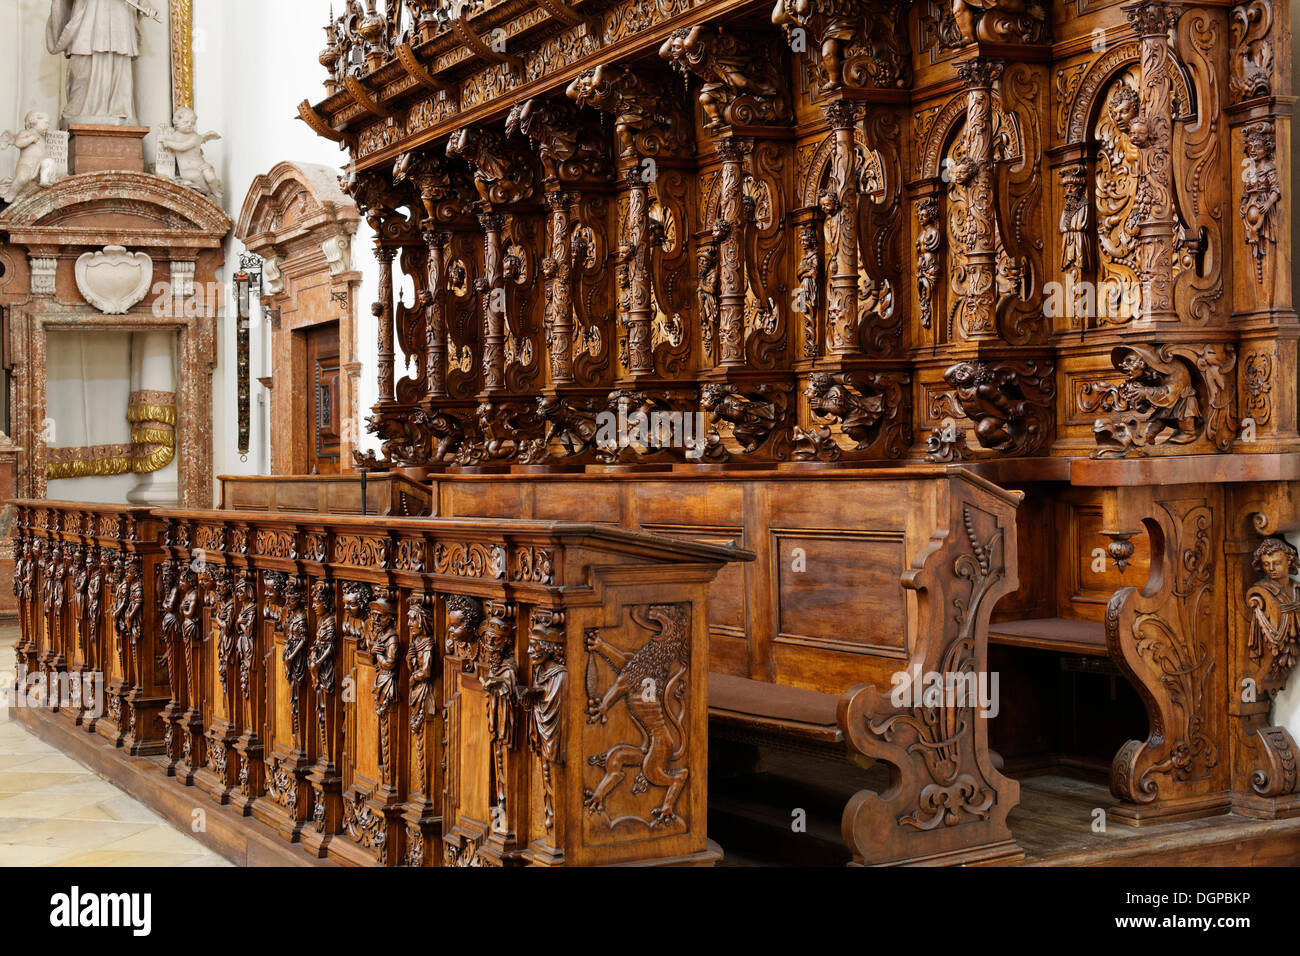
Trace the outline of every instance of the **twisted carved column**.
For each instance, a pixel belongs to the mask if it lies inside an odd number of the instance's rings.
[[[429,299],[426,317],[426,367],[429,399],[446,398],[446,326],[444,306],[445,292],[445,272],[444,251],[450,237],[449,233],[426,222],[423,234],[428,250],[428,291]]]
[[[379,299],[374,306],[374,313],[378,321],[378,346],[379,400],[381,404],[395,402],[394,366],[395,362],[394,345],[394,297],[392,267],[397,250],[390,247],[376,246],[376,257],[380,265],[379,284]]]
[[[714,228],[718,241],[720,273],[719,342],[720,367],[735,367],[744,365],[744,351],[746,280],[744,237],[746,225],[743,187],[744,177],[743,162],[753,147],[752,141],[730,138],[718,142],[717,151],[722,160],[720,217]]]
[[[1144,324],[1175,323],[1179,321],[1173,305],[1173,261],[1175,222],[1172,167],[1172,70],[1168,33],[1178,20],[1178,9],[1172,5],[1155,0],[1125,7],[1124,11],[1141,42],[1140,117],[1131,135],[1139,150],[1137,210],[1141,218],[1139,225],[1138,273],[1142,292],[1140,315]]]
[[[962,158],[953,174],[964,189],[967,202],[966,220],[961,227],[968,273],[957,282],[959,295],[957,333],[965,341],[985,341],[998,339],[996,323],[996,283],[997,249],[995,225],[992,123],[992,91],[1004,68],[1003,62],[980,57],[957,64],[958,75],[968,86],[966,127]]]
[[[504,215],[492,212],[483,212],[478,217],[484,232],[485,243],[484,276],[475,283],[482,298],[484,311],[483,384],[485,392],[504,389],[505,297],[501,260],[501,232],[504,222]]]
[[[546,316],[547,338],[552,384],[557,385],[573,383],[572,349],[573,329],[572,272],[569,248],[569,208],[574,196],[559,190],[547,192],[546,202],[550,212],[550,254],[543,266],[550,280],[550,292]]]
[[[832,354],[845,354],[857,351],[857,334],[859,274],[857,225],[858,201],[858,176],[853,133],[859,113],[856,104],[839,99],[826,105],[824,111],[833,129],[834,151],[828,188],[822,197],[822,206],[827,218],[828,248],[826,254],[830,262],[827,319],[830,350]]]

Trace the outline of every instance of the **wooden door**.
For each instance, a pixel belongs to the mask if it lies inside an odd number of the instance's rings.
[[[309,407],[308,412],[309,435],[307,464],[310,474],[340,474],[341,438],[341,394],[339,328],[337,322],[314,328],[307,333],[307,359]]]

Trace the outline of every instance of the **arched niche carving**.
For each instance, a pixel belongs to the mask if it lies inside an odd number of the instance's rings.
[[[270,436],[273,474],[301,474],[311,471],[306,438],[310,432],[308,390],[314,388],[313,370],[307,368],[307,334],[314,329],[338,323],[340,375],[339,414],[344,425],[338,467],[347,470],[360,433],[356,296],[362,279],[352,262],[352,243],[361,220],[357,204],[341,190],[335,168],[283,161],[252,181],[235,227],[235,234],[247,250],[263,258],[262,306],[271,316]]]
[[[46,398],[48,334],[61,331],[176,332],[176,452],[179,505],[188,508],[210,508],[213,495],[212,376],[217,360],[216,331],[221,302],[216,275],[224,260],[223,243],[233,223],[212,200],[181,184],[147,173],[116,170],[73,175],[35,192],[0,212],[0,237],[4,237],[4,276],[0,280],[0,305],[8,314],[9,353],[14,359],[10,387],[12,437],[18,450],[15,486],[18,497],[44,498],[47,487]],[[148,294],[123,314],[103,314],[80,292],[75,273],[78,258],[114,246],[150,256],[154,270]],[[92,457],[100,448],[75,449]]]

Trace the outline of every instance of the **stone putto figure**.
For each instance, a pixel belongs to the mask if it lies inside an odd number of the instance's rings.
[[[157,12],[146,0],[53,0],[46,30],[46,44],[49,53],[65,55],[69,62],[64,120],[70,124],[134,125],[136,121],[134,86],[134,62],[140,55],[139,18],[143,15],[158,20]]]
[[[0,133],[0,148],[11,147],[19,149],[19,157],[14,176],[8,179],[0,179],[0,200],[11,204],[40,188],[51,185],[58,177],[56,162],[49,154],[47,135],[50,129],[50,120],[48,114],[34,109],[25,116],[24,129],[17,133],[6,131]]]
[[[219,202],[223,197],[223,186],[214,168],[204,157],[203,144],[221,138],[215,131],[200,134],[196,131],[197,117],[193,110],[183,107],[174,113],[172,129],[164,129],[158,140],[160,146],[172,152],[175,157],[177,166],[176,178],[202,194],[211,196]]]

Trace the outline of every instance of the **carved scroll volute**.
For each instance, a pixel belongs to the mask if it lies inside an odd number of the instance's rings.
[[[911,79],[911,59],[907,35],[908,5],[895,0],[822,0],[814,4],[795,0],[778,0],[771,14],[771,22],[784,31],[793,48],[804,50],[818,71],[820,95],[831,96],[846,88],[905,88]],[[806,33],[800,47],[796,30]]]
[[[957,64],[958,75],[967,84],[967,107],[964,136],[953,179],[965,197],[966,217],[957,227],[966,256],[965,269],[953,277],[955,331],[960,339],[968,342],[997,341],[996,303],[997,245],[992,133],[994,86],[1002,76],[1003,62],[980,57]]]
[[[858,349],[858,319],[859,311],[858,176],[854,132],[860,112],[856,104],[839,99],[823,107],[835,140],[827,186],[818,199],[826,224],[829,288],[827,299],[826,321],[830,353],[839,355],[855,353]]]
[[[905,667],[906,681],[884,692],[869,684],[852,688],[840,699],[838,720],[852,749],[890,765],[891,788],[882,793],[863,789],[850,800],[843,815],[843,834],[858,864],[941,863],[948,865],[1020,858],[1021,854],[1005,821],[1019,801],[1020,785],[994,769],[988,747],[988,721],[998,700],[987,658],[989,617],[998,599],[1018,589],[1014,498],[984,495],[966,486],[952,488],[950,509],[928,545],[902,577],[902,586],[916,594],[916,639]],[[964,691],[943,691],[939,705],[934,705],[934,674]]]
[[[1139,150],[1137,211],[1140,218],[1138,269],[1142,298],[1139,324],[1148,326],[1180,322],[1173,301],[1173,262],[1176,220],[1173,172],[1173,85],[1171,72],[1174,68],[1168,34],[1178,21],[1178,8],[1161,0],[1146,0],[1123,9],[1141,42],[1141,76],[1139,84],[1140,116],[1130,123],[1130,137]]]
[[[1145,528],[1151,547],[1151,574],[1145,588],[1129,586],[1116,591],[1108,605],[1105,618],[1108,653],[1137,690],[1146,707],[1150,729],[1148,739],[1127,741],[1114,758],[1111,773],[1111,791],[1123,802],[1111,814],[1135,822],[1220,812],[1227,803],[1228,757],[1221,745],[1225,735],[1225,607],[1219,596],[1224,596],[1222,492],[1212,487],[1160,486],[1113,489],[1103,500],[1104,526],[1126,530]]]

